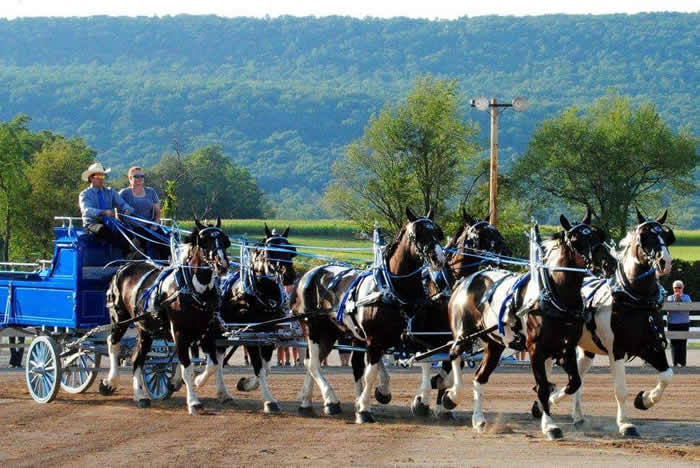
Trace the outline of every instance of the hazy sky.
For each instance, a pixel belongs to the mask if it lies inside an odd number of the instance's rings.
[[[361,18],[366,16],[381,17],[404,16],[418,18],[439,18],[452,19],[464,16],[478,16],[491,14],[508,15],[536,15],[556,13],[584,14],[633,13],[656,11],[700,12],[698,0],[594,0],[574,2],[535,0],[430,0],[425,2],[405,0],[347,0],[343,1],[325,0],[0,0],[0,17],[11,18],[37,16],[88,16],[92,15],[141,16],[188,14],[214,14],[227,17],[244,16],[261,17],[267,15],[274,17],[282,15],[309,16],[347,15]]]

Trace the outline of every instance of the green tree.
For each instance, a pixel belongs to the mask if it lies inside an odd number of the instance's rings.
[[[464,174],[465,162],[476,154],[475,129],[464,121],[456,80],[436,80],[427,75],[419,79],[404,103],[394,107],[386,107],[376,116],[372,116],[363,136],[348,147],[343,158],[336,162],[333,169],[334,179],[326,193],[325,202],[329,209],[339,211],[343,216],[356,221],[366,230],[376,219],[385,222],[391,230],[398,230],[403,223],[405,207],[409,205],[426,212],[433,206],[442,212],[447,201],[456,192]]]
[[[615,235],[622,235],[626,230],[630,214],[635,205],[650,207],[660,201],[663,193],[694,194],[697,189],[692,176],[698,165],[697,139],[685,129],[675,136],[650,103],[644,103],[634,109],[627,98],[610,93],[596,101],[584,111],[572,106],[560,115],[543,123],[533,136],[523,157],[516,162],[511,174],[512,180],[519,184],[521,195],[544,206],[553,199],[571,205],[587,205],[595,211],[600,225]]]
[[[26,212],[25,201],[29,188],[24,178],[24,170],[31,155],[33,147],[27,128],[30,118],[24,114],[20,114],[11,121],[0,123],[0,232],[2,232],[2,250],[0,254],[1,261],[8,261],[10,257],[10,251],[15,227],[20,224],[19,220]]]
[[[153,183],[167,203],[168,215],[180,218],[219,216],[229,218],[247,218],[262,217],[264,206],[263,194],[248,171],[233,164],[223,153],[220,147],[208,146],[197,150],[183,157],[179,155],[165,155],[157,165],[152,169]]]
[[[30,189],[30,194],[23,205],[29,218],[21,229],[15,251],[19,258],[41,257],[46,258],[51,255],[53,234],[54,216],[79,216],[78,195],[85,185],[80,179],[81,172],[95,160],[96,152],[79,139],[66,139],[53,137],[34,156],[31,163],[25,170],[26,179]]]

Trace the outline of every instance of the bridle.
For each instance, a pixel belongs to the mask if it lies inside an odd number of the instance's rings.
[[[283,272],[281,266],[282,261],[291,263],[291,260],[272,258],[269,253],[270,251],[281,252],[288,252],[293,257],[295,253],[292,247],[288,248],[284,245],[276,244],[271,244],[272,241],[284,241],[288,246],[287,238],[283,236],[274,235],[265,239],[263,245],[264,245],[263,260],[266,270],[269,268],[274,276],[278,277],[281,283]]]
[[[480,231],[485,230],[500,237],[500,233],[498,233],[497,229],[487,221],[482,220],[467,228],[465,233],[466,237],[464,247],[476,250],[486,250],[493,253],[496,246],[496,240],[491,239],[488,247],[481,249],[479,243],[479,239],[481,239]]]
[[[219,227],[209,226],[199,231],[197,235],[197,248],[205,252],[208,251],[208,255],[200,256],[201,260],[216,273],[216,261],[217,257],[225,262],[225,266],[222,267],[226,269],[228,264],[228,260],[226,257],[226,249],[230,244],[225,234]],[[214,249],[207,249],[202,247],[202,243],[210,239],[214,239]]]
[[[653,220],[651,221],[647,221],[637,226],[634,237],[636,254],[637,258],[643,260],[643,263],[647,264],[659,270],[661,269],[659,263],[663,255],[663,249],[668,247],[663,237],[664,231],[672,235],[670,229],[666,228],[666,231],[664,228],[659,222]],[[655,246],[648,250],[644,247],[642,240],[642,227],[649,226],[648,231],[657,237],[658,242]]]
[[[430,256],[430,251],[434,249],[436,245],[440,247],[440,236],[435,233],[440,232],[434,222],[429,217],[420,217],[411,222],[407,227],[406,232],[409,242],[411,242],[418,252],[419,256],[423,263],[431,263]],[[418,240],[415,231],[415,226],[420,223],[427,224],[429,229],[432,234],[432,238],[428,242],[424,243]]]
[[[580,223],[573,226],[570,229],[562,231],[564,232],[563,240],[565,245],[573,252],[581,256],[584,260],[585,268],[590,268],[592,264],[592,246],[590,240],[592,237],[593,232],[591,227],[586,224]],[[583,252],[574,245],[573,237],[576,232],[589,239],[587,252]]]

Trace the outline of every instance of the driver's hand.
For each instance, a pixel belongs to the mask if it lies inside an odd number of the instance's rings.
[[[105,209],[107,210],[103,210],[103,215],[110,217],[114,217],[114,213],[113,210],[109,209]]]

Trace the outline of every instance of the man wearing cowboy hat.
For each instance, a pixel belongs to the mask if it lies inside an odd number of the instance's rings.
[[[79,196],[79,203],[85,229],[98,237],[108,241],[130,253],[134,250],[128,240],[115,228],[112,220],[115,216],[115,208],[127,214],[133,211],[132,207],[122,199],[120,195],[109,187],[104,187],[105,175],[110,172],[111,168],[105,169],[100,162],[96,162],[82,173],[82,180],[90,183],[90,187],[82,191]]]

